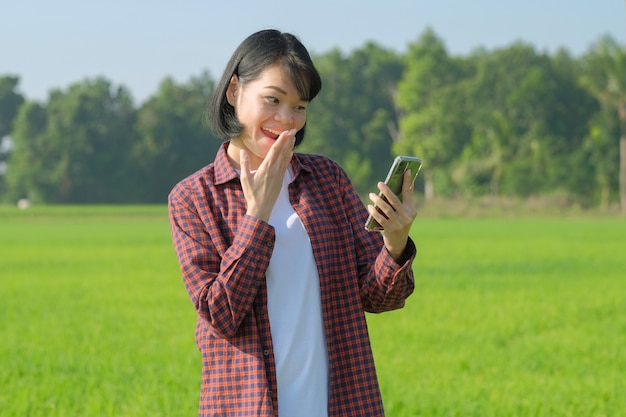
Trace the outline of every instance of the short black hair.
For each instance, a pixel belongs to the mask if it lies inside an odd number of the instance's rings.
[[[322,85],[321,78],[307,50],[296,36],[273,29],[267,29],[256,32],[245,39],[237,48],[230,59],[219,82],[215,88],[209,100],[207,112],[207,121],[214,134],[223,139],[231,139],[240,134],[243,128],[236,116],[234,107],[229,104],[226,97],[226,93],[232,76],[236,75],[243,84],[253,81],[267,68],[276,64],[280,64],[289,76],[302,100],[310,102],[320,92]],[[296,135],[296,146],[301,143],[304,137],[305,125]]]

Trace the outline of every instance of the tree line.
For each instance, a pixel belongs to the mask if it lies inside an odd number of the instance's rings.
[[[609,36],[602,37],[580,57],[574,57],[564,48],[550,55],[520,41],[493,51],[478,48],[466,56],[452,56],[434,30],[426,29],[402,54],[370,42],[346,54],[337,49],[313,56],[324,81],[322,92],[308,107],[307,136],[297,151],[324,154],[342,164],[360,193],[373,191],[396,153],[423,157],[424,167],[416,186],[427,199],[492,195],[522,197],[559,194],[584,207],[626,207],[626,48]],[[216,81],[206,71],[181,84],[166,76],[155,94],[137,107],[127,87],[113,85],[106,77],[81,80],[64,89],[53,89],[45,103],[29,100],[18,92],[19,76],[0,76],[0,165],[0,201],[13,202],[23,198],[42,203],[163,203],[174,183],[212,161],[221,141],[212,136],[204,118],[205,106]]]

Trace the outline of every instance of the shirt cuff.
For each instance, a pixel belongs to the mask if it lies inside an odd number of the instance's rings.
[[[393,260],[399,265],[404,266],[408,263],[410,264],[416,255],[416,248],[414,243],[409,236],[407,243],[403,252],[398,260]]]
[[[235,256],[241,256],[248,248],[253,248],[262,258],[271,257],[273,250],[275,239],[275,232],[273,227],[264,221],[252,216],[244,215],[241,219],[233,243],[233,247],[238,248],[239,253]]]
[[[384,245],[383,248],[376,261],[377,265],[376,266],[377,270],[381,270],[381,268],[388,271],[388,272],[395,273],[410,267],[416,255],[416,248],[414,243],[409,236],[405,248],[398,261],[395,260],[389,253]]]

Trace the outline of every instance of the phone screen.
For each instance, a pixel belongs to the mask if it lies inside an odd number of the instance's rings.
[[[400,199],[402,202],[402,186],[403,176],[406,171],[410,169],[411,175],[411,183],[414,182],[422,166],[422,161],[420,158],[408,156],[397,156],[392,164],[385,180],[385,182],[390,188]],[[369,231],[383,230],[382,226],[370,215],[365,224],[365,229]]]

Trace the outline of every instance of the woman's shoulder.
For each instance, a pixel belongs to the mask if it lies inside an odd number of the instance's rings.
[[[207,189],[207,187],[211,187],[214,183],[215,171],[214,163],[213,162],[182,178],[173,188],[171,193],[191,193],[200,192]]]
[[[238,177],[237,173],[232,167],[228,161],[226,154],[227,143],[223,143],[218,150],[214,160],[210,163],[200,168],[179,181],[174,188],[205,193],[209,189],[213,189],[216,185],[226,183]]]

